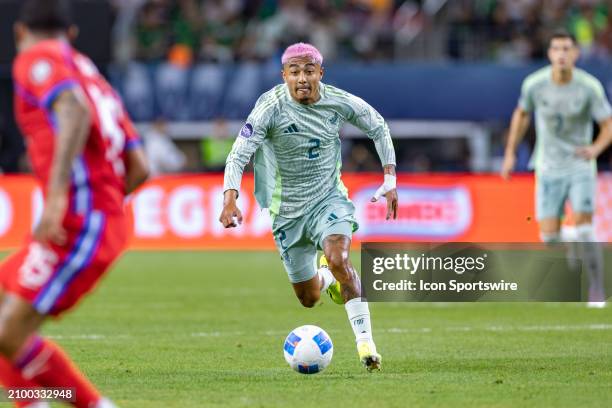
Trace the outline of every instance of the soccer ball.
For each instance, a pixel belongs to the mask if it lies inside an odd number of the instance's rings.
[[[331,361],[333,353],[333,346],[330,336],[322,329],[313,325],[305,325],[297,328],[290,332],[285,341],[284,346],[284,355],[285,359],[292,369],[303,374],[314,374],[322,371],[328,366]]]

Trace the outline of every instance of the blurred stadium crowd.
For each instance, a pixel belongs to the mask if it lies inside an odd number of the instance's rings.
[[[407,58],[478,60],[482,59],[515,62],[545,57],[546,40],[554,29],[565,27],[576,36],[586,58],[609,60],[612,56],[612,1],[586,0],[250,0],[112,0],[117,12],[115,33],[117,61],[131,60],[156,61],[168,59],[184,65],[194,60],[218,62],[254,60],[261,61],[277,56],[284,47],[299,40],[314,43],[328,60],[401,60]]]
[[[116,50],[118,60],[123,61],[133,58],[141,60],[156,61],[168,58],[179,63],[186,63],[193,60],[221,62],[253,60],[260,61],[276,56],[286,46],[297,41],[307,41],[316,45],[327,60],[346,59],[373,60],[394,58],[396,45],[407,41],[425,27],[426,21],[422,3],[433,3],[429,1],[422,2],[382,0],[211,0],[134,0],[128,1],[118,0],[114,2],[118,12],[116,31],[117,42],[123,45]],[[439,6],[446,1],[438,1]]]
[[[514,62],[545,58],[547,41],[553,31],[563,27],[575,36],[581,48],[583,60],[596,60],[609,61],[612,57],[612,2],[596,0],[455,0],[448,3],[453,5],[449,17],[450,29],[448,39],[448,55],[453,58],[466,59],[475,59],[484,58],[507,62]]]

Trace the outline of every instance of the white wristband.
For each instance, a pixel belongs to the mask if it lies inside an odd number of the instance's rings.
[[[376,201],[385,194],[390,191],[394,189],[396,189],[396,175],[386,174],[384,176],[384,182],[376,191],[373,197],[375,201]]]

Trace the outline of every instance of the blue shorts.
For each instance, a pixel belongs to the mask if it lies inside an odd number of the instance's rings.
[[[538,221],[549,218],[561,218],[564,212],[565,202],[569,200],[571,206],[574,213],[594,213],[595,207],[595,203],[597,176],[595,173],[584,171],[565,177],[548,176],[536,175],[536,217]]]
[[[314,207],[298,218],[286,218],[279,216],[274,217],[272,228],[276,245],[291,283],[300,283],[311,279],[317,274],[317,250],[322,248],[324,239],[329,235],[340,234],[352,238],[352,233],[358,229],[358,225],[354,217],[355,208],[352,202],[340,192],[335,192],[318,202]]]

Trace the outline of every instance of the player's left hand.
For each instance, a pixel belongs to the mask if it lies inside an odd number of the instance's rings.
[[[578,156],[586,160],[591,160],[596,158],[599,154],[597,147],[593,145],[588,145],[590,146],[585,146],[577,148],[575,152],[577,156]]]
[[[386,174],[384,176],[384,181],[383,185],[378,188],[374,195],[371,199],[371,202],[376,202],[384,195],[387,201],[387,210],[386,219],[389,220],[392,216],[393,220],[397,218],[398,198],[396,187],[396,175]]]
[[[387,202],[387,209],[386,220],[389,220],[392,216],[392,219],[397,219],[398,199],[397,191],[394,187],[394,189],[386,193],[385,195]]]
[[[68,201],[66,194],[50,194],[47,198],[40,221],[39,222],[34,231],[34,238],[38,241],[44,243],[52,242],[58,245],[62,245],[66,243],[67,239],[67,234],[62,225],[63,218],[66,212]]]

